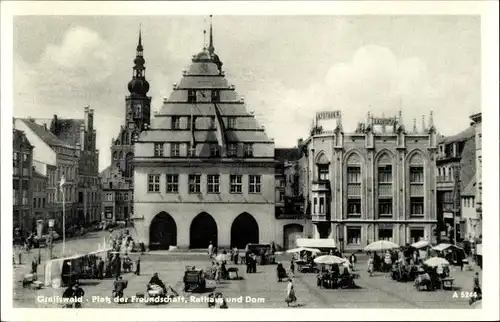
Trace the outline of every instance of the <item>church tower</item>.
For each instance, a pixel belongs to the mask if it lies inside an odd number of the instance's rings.
[[[139,131],[144,130],[146,124],[149,124],[150,118],[150,109],[151,97],[146,96],[149,89],[149,84],[145,77],[145,60],[143,56],[142,35],[140,30],[138,43],[136,51],[136,57],[134,60],[133,75],[132,79],[128,84],[128,88],[130,95],[126,97],[126,124],[130,129],[132,122]]]

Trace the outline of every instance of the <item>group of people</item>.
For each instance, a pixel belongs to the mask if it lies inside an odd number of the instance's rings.
[[[412,266],[417,265],[421,262],[419,251],[408,245],[402,250],[386,250],[383,255],[383,257],[378,255],[376,251],[372,253],[368,252],[369,259],[368,260],[368,271],[372,277],[375,271],[386,272],[390,272],[393,266],[393,264],[398,263],[402,266],[408,265]]]
[[[83,301],[83,297],[85,293],[78,282],[75,282],[67,287],[63,293],[61,297],[67,301],[64,305],[65,308],[81,308],[82,306]]]
[[[349,261],[345,261],[341,264],[334,264],[327,267],[326,265],[322,265],[320,272],[317,277],[317,285],[321,287],[335,288],[340,287],[350,287],[354,286],[354,276],[351,269]]]

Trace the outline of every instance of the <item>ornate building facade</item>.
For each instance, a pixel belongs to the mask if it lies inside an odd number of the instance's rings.
[[[102,191],[103,208],[102,211],[106,220],[114,222],[117,221],[129,221],[134,213],[133,202],[134,162],[134,141],[139,135],[139,133],[147,127],[150,121],[151,101],[151,97],[147,96],[149,89],[149,84],[145,77],[145,60],[143,55],[142,36],[140,32],[134,61],[133,74],[133,78],[128,84],[129,95],[125,97],[125,122],[121,126],[117,137],[112,140],[111,145],[111,164],[100,174]]]
[[[396,118],[375,118],[369,115],[366,122],[360,123],[355,133],[344,133],[340,116],[333,131],[324,131],[319,128],[314,130],[309,138],[302,142],[302,150],[308,166],[303,165],[301,171],[306,168],[307,174],[303,189],[309,189],[308,201],[314,229],[313,238],[333,238],[342,250],[362,249],[369,243],[380,239],[389,240],[402,245],[420,239],[432,240],[436,224],[436,133],[431,116],[430,127],[417,131],[415,123],[413,131],[406,131],[400,114]]]
[[[152,248],[166,249],[172,246],[196,248],[206,248],[210,242],[221,247],[235,246],[243,249],[247,243],[266,243],[283,240],[283,226],[288,223],[275,219],[275,156],[274,141],[267,136],[263,127],[258,124],[253,114],[247,111],[244,99],[239,97],[234,87],[226,80],[221,61],[215,52],[210,29],[210,45],[192,57],[192,63],[184,73],[179,84],[174,84],[173,91],[160,110],[151,121],[150,127],[141,133],[135,144],[134,175],[134,202],[136,214],[134,224],[141,239]]]

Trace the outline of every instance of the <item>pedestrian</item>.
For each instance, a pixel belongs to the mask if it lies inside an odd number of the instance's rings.
[[[370,256],[368,260],[368,270],[370,277],[373,276],[374,266],[374,259],[373,255],[370,255]]]
[[[208,247],[208,254],[209,258],[212,258],[213,254],[213,248],[214,248],[211,240]]]
[[[22,263],[22,254],[20,251],[18,254],[18,264],[21,265]]]
[[[474,276],[473,283],[474,286],[473,291],[476,295],[478,297],[482,295],[482,291],[480,285],[479,274],[477,271]]]
[[[63,300],[66,299],[67,299],[68,302],[65,302],[67,303],[63,305],[63,308],[71,308],[73,305],[73,303],[68,301],[70,300],[69,299],[73,298],[74,294],[74,285],[69,285],[65,290],[62,295]]]
[[[216,266],[215,280],[219,283],[221,278],[221,269],[219,264],[217,261]]]
[[[140,259],[139,257],[136,261],[135,270],[135,275],[140,276]]]
[[[104,260],[101,258],[99,258],[98,263],[98,279],[102,280],[103,279],[104,271]]]
[[[31,273],[33,274],[37,274],[37,268],[38,264],[35,258],[32,262],[32,266]]]
[[[234,247],[233,251],[234,253],[234,264],[237,265],[238,265],[239,259],[239,251],[237,247]]]
[[[245,262],[246,266],[246,273],[249,273],[247,274],[251,273],[251,261],[250,256],[247,255],[246,258]]]
[[[292,278],[289,278],[288,281],[286,289],[286,296],[285,300],[288,308],[290,305],[290,303],[293,303],[297,301],[297,297],[296,297],[293,283]]]
[[[77,281],[74,285],[73,290],[73,295],[76,299],[75,300],[75,308],[80,308],[82,307],[83,297],[85,293],[83,289],[80,286],[78,282]]]
[[[293,259],[292,258],[290,265],[290,271],[292,275],[293,276],[294,276],[295,270],[295,264]]]
[[[357,262],[357,258],[354,252],[353,252],[350,257],[350,261],[352,268],[353,272],[355,269],[355,265]]]

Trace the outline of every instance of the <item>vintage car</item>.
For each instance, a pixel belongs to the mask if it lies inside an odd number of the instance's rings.
[[[272,251],[272,249],[271,244],[248,244],[247,247],[248,251],[256,255],[257,259],[257,263],[261,265],[271,264],[275,264],[276,262],[275,255]]]
[[[204,270],[200,269],[196,269],[188,266],[185,271],[183,280],[184,284],[184,291],[187,292],[191,292],[196,290],[203,291],[206,289],[206,283],[205,274]]]

